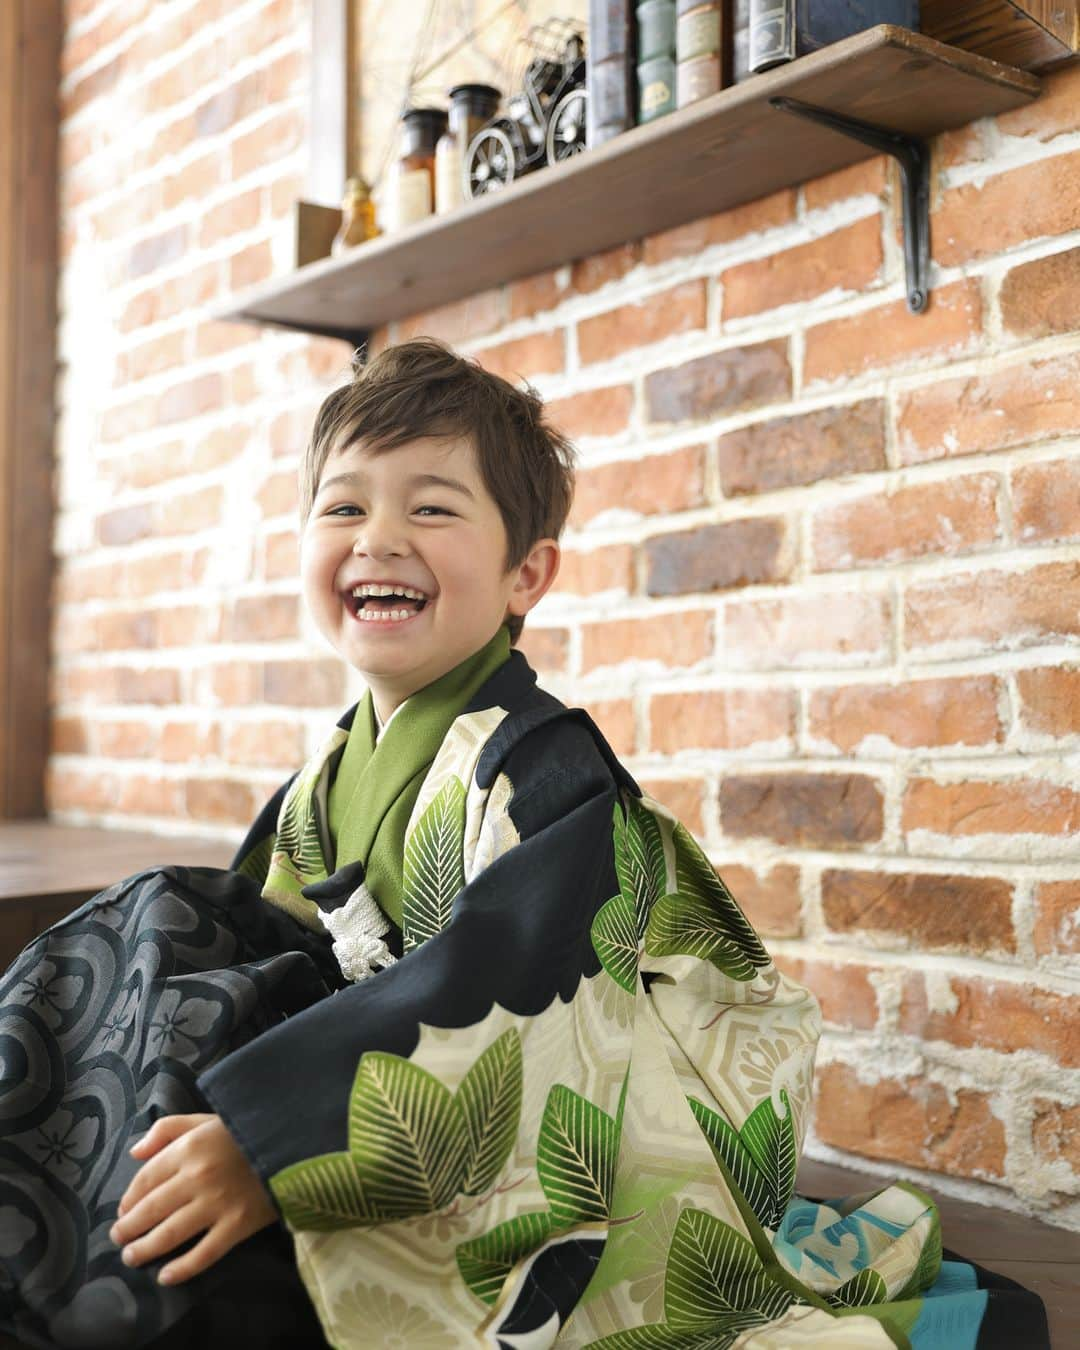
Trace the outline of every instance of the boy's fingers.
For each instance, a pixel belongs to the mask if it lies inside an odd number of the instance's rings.
[[[130,1266],[139,1266],[151,1261],[165,1257],[177,1247],[207,1227],[207,1220],[198,1203],[194,1202],[171,1214],[144,1236],[124,1246],[122,1256],[124,1263]]]
[[[169,1143],[196,1128],[211,1117],[205,1113],[193,1113],[160,1117],[141,1138],[132,1145],[130,1151],[134,1155],[145,1157],[151,1156]]]
[[[182,1283],[210,1268],[244,1237],[245,1233],[223,1223],[218,1223],[208,1230],[200,1242],[189,1251],[163,1268],[158,1277],[160,1283],[172,1285]]]
[[[121,1246],[143,1235],[196,1198],[179,1177],[173,1176],[154,1188],[120,1215],[110,1230],[110,1238]]]

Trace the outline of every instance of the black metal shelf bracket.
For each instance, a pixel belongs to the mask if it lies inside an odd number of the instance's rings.
[[[815,121],[890,155],[897,160],[901,173],[904,244],[908,308],[914,313],[921,313],[927,308],[930,241],[929,202],[930,190],[930,148],[926,140],[890,130],[785,97],[774,97],[769,100],[771,107]]]

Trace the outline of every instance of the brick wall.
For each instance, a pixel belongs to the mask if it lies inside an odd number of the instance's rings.
[[[971,126],[935,142],[933,305],[921,318],[905,310],[896,177],[883,159],[394,326],[377,343],[429,331],[454,341],[492,369],[533,379],[582,450],[580,483],[559,586],[529,620],[523,645],[553,692],[589,707],[640,781],[696,830],[782,963],[819,992],[826,1019],[813,1150],[1039,1212],[1063,1226],[1080,1227],[1080,917],[1080,68],[1056,74],[1031,108]],[[295,465],[315,407],[347,370],[345,345],[209,321],[207,308],[290,265],[289,208],[304,184],[307,93],[306,0],[72,1],[63,75],[63,253],[52,808],[59,819],[241,834],[243,824],[360,688],[324,651],[301,612],[296,579]]]

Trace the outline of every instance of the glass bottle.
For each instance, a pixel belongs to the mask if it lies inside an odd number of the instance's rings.
[[[447,126],[447,113],[440,109],[427,107],[407,110],[402,117],[402,151],[397,165],[394,186],[394,229],[400,229],[433,213],[435,197],[434,167],[436,143]]]
[[[339,256],[353,247],[377,236],[380,232],[376,224],[374,203],[371,199],[368,185],[362,177],[347,179],[342,209],[341,225],[331,244],[331,256]]]
[[[440,136],[436,148],[435,189],[436,212],[441,215],[453,210],[465,202],[463,175],[465,154],[474,135],[496,114],[501,97],[500,91],[488,84],[460,84],[450,90],[449,128]]]

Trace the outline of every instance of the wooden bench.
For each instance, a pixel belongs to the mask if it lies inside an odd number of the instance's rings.
[[[178,863],[188,865],[227,867],[234,852],[233,846],[220,842],[131,831],[112,831],[88,827],[71,827],[36,821],[0,822],[0,970],[5,969],[32,937],[106,887],[134,873],[157,864]]]
[[[133,832],[59,826],[36,822],[0,823],[0,968],[4,968],[34,935],[97,892],[125,876],[156,864],[174,862],[190,865],[226,866],[233,851],[227,844]],[[1080,1343],[1080,1236],[1009,1212],[938,1196],[946,1247],[1037,1292],[1046,1303],[1053,1347],[1064,1350]],[[884,1184],[879,1176],[806,1160],[799,1172],[798,1190],[810,1196],[838,1196],[878,1189]],[[14,1350],[20,1343],[0,1333],[0,1350]]]

